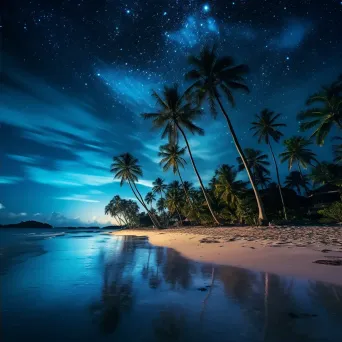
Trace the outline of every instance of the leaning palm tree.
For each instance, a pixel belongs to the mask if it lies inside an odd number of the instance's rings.
[[[264,142],[268,145],[271,152],[273,161],[275,166],[277,178],[279,192],[282,203],[284,216],[285,220],[287,220],[287,216],[285,204],[282,192],[278,166],[271,144],[271,140],[278,143],[283,134],[279,129],[281,127],[285,127],[287,124],[277,122],[277,121],[281,114],[275,114],[274,112],[267,109],[263,109],[260,114],[256,114],[256,121],[252,122],[251,130],[255,130],[254,136],[258,136],[258,143]]]
[[[311,151],[308,147],[311,143],[310,140],[304,138],[299,136],[294,136],[284,141],[285,148],[285,152],[281,153],[280,155],[282,163],[288,161],[288,169],[291,170],[294,163],[296,163],[301,176],[303,177],[301,166],[306,169],[310,164],[312,166],[313,161],[318,162],[316,158],[316,154]]]
[[[180,95],[178,85],[175,85],[171,87],[164,86],[163,96],[158,95],[154,90],[152,96],[157,100],[157,104],[159,107],[158,111],[154,113],[146,113],[141,115],[146,119],[151,119],[152,121],[153,128],[162,129],[162,138],[168,137],[169,143],[177,143],[179,134],[183,137],[187,147],[191,162],[198,179],[208,207],[213,218],[216,224],[220,224],[212,209],[209,198],[207,194],[193,157],[189,143],[186,134],[186,130],[193,134],[204,135],[204,130],[196,125],[193,121],[203,113],[199,107],[194,107],[191,103],[187,102],[184,95]]]
[[[333,145],[334,158],[334,162],[338,164],[341,163],[342,165],[342,144],[335,144],[337,145]],[[342,141],[342,137],[334,137],[334,140],[338,140]]]
[[[252,175],[255,181],[255,176],[259,173],[263,173],[269,175],[270,173],[269,169],[268,168],[270,164],[268,161],[268,156],[261,151],[250,148],[246,148],[245,147],[244,152],[246,159],[251,171],[252,171]],[[241,157],[237,157],[238,167],[238,171],[241,171],[245,169]]]
[[[145,197],[145,202],[150,205],[150,210],[152,211],[153,209],[152,204],[156,199],[155,194],[152,192],[148,192]]]
[[[193,210],[193,205],[186,187],[185,186],[182,178],[180,172],[179,167],[183,168],[186,163],[185,159],[182,157],[186,151],[186,147],[180,148],[178,144],[167,144],[161,146],[158,155],[160,157],[162,157],[159,164],[163,166],[163,171],[168,171],[171,167],[174,174],[178,174],[180,180],[185,194],[188,202]]]
[[[236,148],[246,170],[257,201],[259,212],[259,218],[260,224],[265,224],[267,219],[262,200],[257,188],[253,179],[252,174],[230,119],[225,109],[221,100],[222,93],[231,105],[235,107],[235,101],[232,92],[234,90],[242,90],[248,92],[249,90],[245,83],[244,75],[249,71],[247,65],[235,65],[232,57],[226,56],[218,58],[215,47],[210,48],[206,45],[201,51],[199,56],[189,56],[189,62],[194,68],[186,74],[185,78],[194,82],[186,92],[191,95],[201,104],[207,98],[214,119],[217,114],[216,105],[218,104],[222,113],[226,120]]]
[[[316,143],[319,145],[323,145],[326,137],[329,133],[334,125],[342,131],[342,80],[334,81],[330,86],[323,86],[319,92],[314,94],[309,97],[306,103],[308,105],[319,105],[319,107],[307,109],[306,111],[303,111],[298,114],[298,119],[303,121],[300,125],[300,130],[305,131],[314,128],[314,130],[310,137],[316,137]]]
[[[285,182],[285,186],[288,188],[292,189],[296,189],[299,195],[301,195],[301,188],[304,188],[307,193],[307,191],[309,182],[306,175],[301,175],[299,171],[292,171],[286,178]]]
[[[156,217],[150,213],[135,183],[138,182],[138,177],[143,175],[141,167],[138,163],[138,159],[133,156],[129,153],[125,153],[118,156],[113,157],[113,161],[110,172],[114,173],[114,178],[120,179],[120,186],[127,182],[135,196],[140,203],[145,209],[156,227],[161,227]]]

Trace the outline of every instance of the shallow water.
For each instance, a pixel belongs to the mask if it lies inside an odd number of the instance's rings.
[[[342,341],[342,288],[326,284],[246,270],[238,268],[198,263],[186,259],[174,250],[150,245],[146,238],[113,236],[102,232],[91,232],[58,231],[1,229],[0,233],[1,329],[2,341],[172,341],[325,341]]]

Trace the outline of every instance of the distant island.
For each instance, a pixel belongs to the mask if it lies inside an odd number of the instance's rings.
[[[52,228],[54,227],[46,223],[42,223],[37,221],[22,221],[22,222],[15,224],[10,224],[0,225],[0,228]]]

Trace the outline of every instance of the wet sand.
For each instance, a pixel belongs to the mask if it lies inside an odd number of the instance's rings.
[[[150,242],[154,245],[172,248],[176,250],[186,257],[197,261],[228,265],[260,271],[292,276],[335,284],[342,285],[342,226],[328,227],[293,227],[268,227],[264,228],[256,227],[231,227],[215,228],[193,227],[175,228],[163,230],[123,230],[112,234],[119,235],[126,235],[147,236]]]

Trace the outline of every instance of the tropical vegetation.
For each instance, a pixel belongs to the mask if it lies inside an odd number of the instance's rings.
[[[329,187],[329,191],[342,195],[341,135],[342,129],[342,77],[310,96],[305,103],[306,108],[298,114],[300,132],[309,131],[309,135],[288,135],[282,114],[267,108],[262,109],[255,115],[250,127],[259,146],[266,145],[267,150],[243,146],[233,125],[234,118],[227,105],[236,107],[235,91],[241,91],[248,94],[247,78],[248,66],[241,64],[236,64],[231,56],[219,56],[216,47],[205,46],[198,55],[192,55],[188,57],[189,69],[185,75],[185,82],[189,82],[182,91],[178,84],[165,85],[161,91],[152,91],[152,97],[156,100],[155,110],[141,115],[144,119],[151,122],[151,130],[161,132],[161,141],[158,154],[161,170],[166,173],[170,171],[178,178],[168,184],[160,174],[153,182],[150,191],[143,197],[140,191],[139,179],[143,176],[142,168],[137,158],[127,152],[113,157],[111,171],[121,185],[128,184],[136,200],[122,198],[118,195],[114,196],[105,208],[105,213],[112,216],[119,225],[130,227],[137,225],[152,225],[158,228],[165,228],[172,225],[196,225],[249,224],[262,225],[275,220],[310,219],[310,206],[320,187]],[[218,113],[224,118],[237,153],[235,166],[223,159],[213,172],[212,177],[206,185],[197,160],[194,156],[191,135],[203,136],[206,131],[197,123],[207,111],[211,113],[207,120],[217,119]],[[315,211],[316,217],[322,215],[336,221],[340,220],[341,201],[335,198],[336,202],[323,209]],[[314,144],[321,146],[328,141],[334,141],[332,148],[332,161],[320,161],[313,149]],[[194,173],[191,180],[198,182],[198,187],[184,177],[187,168],[186,177],[192,176],[189,170],[190,163]],[[288,174],[280,173],[279,163],[287,163]],[[139,213],[139,207],[145,212]]]

